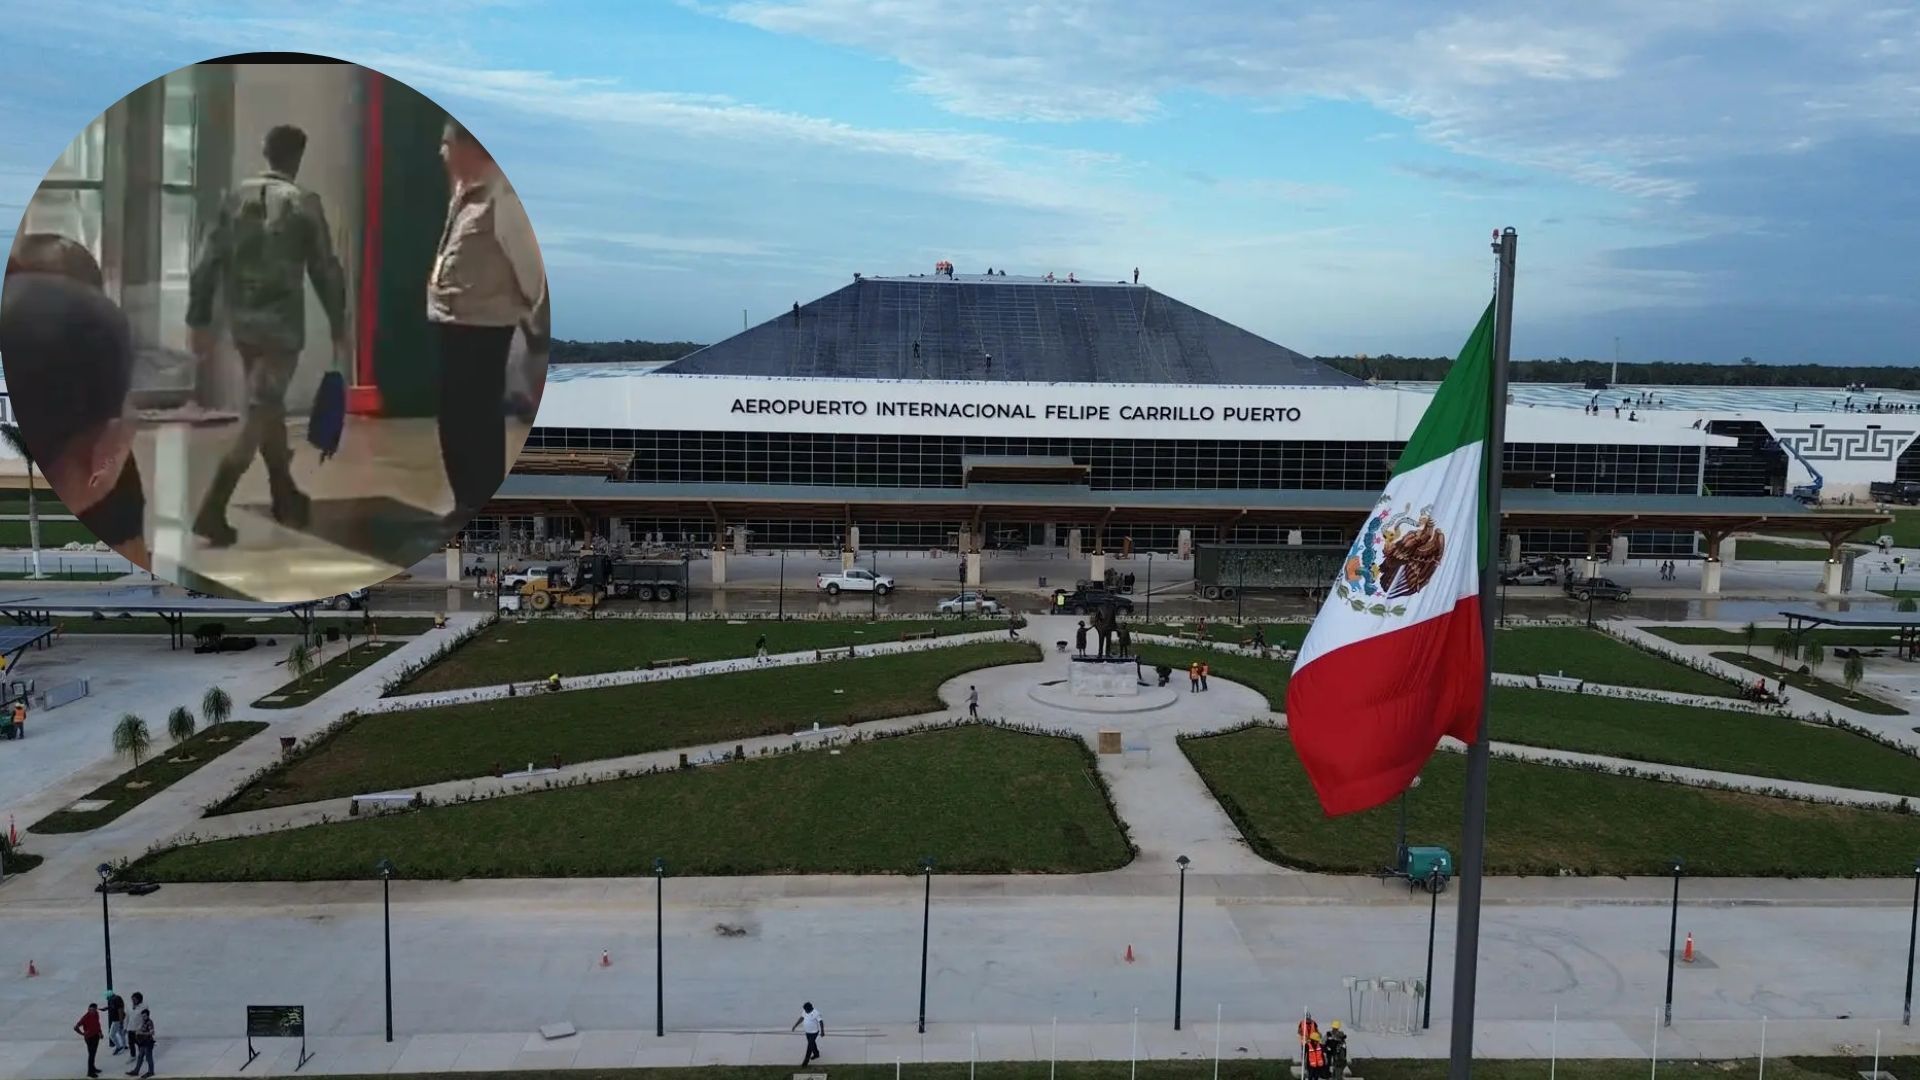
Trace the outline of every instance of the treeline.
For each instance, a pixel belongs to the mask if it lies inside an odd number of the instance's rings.
[[[1617,380],[1622,384],[1779,387],[1838,387],[1859,383],[1878,388],[1909,390],[1920,389],[1920,368],[1893,366],[1844,366],[1809,364],[1762,364],[1746,359],[1733,364],[1671,362],[1619,363]],[[1387,356],[1313,358],[1347,373],[1384,382],[1442,380],[1452,364],[1453,359]],[[1563,358],[1548,360],[1514,360],[1510,366],[1511,381],[1582,384],[1590,379],[1611,380],[1613,367],[1610,361]]]
[[[705,346],[688,342],[613,341],[590,342],[555,339],[551,342],[550,363],[663,363],[676,360]]]

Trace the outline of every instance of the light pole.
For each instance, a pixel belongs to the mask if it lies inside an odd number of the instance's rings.
[[[656,878],[656,1037],[664,1037],[664,1002],[663,998],[664,978],[663,955],[663,902],[665,865],[663,857],[656,857],[653,862],[653,868]]]
[[[1146,553],[1147,562],[1145,604],[1145,617],[1147,621],[1151,622],[1152,572],[1154,554],[1151,550]]]
[[[1190,859],[1182,854],[1176,860],[1179,870],[1179,895],[1177,925],[1176,966],[1176,984],[1174,1016],[1174,1027],[1176,1031],[1181,1030],[1182,1008],[1184,942],[1184,889],[1185,877],[1190,865]]]
[[[1422,1030],[1430,1029],[1431,1007],[1433,992],[1433,970],[1437,924],[1437,901],[1441,885],[1440,868],[1436,865],[1430,869],[1427,885],[1430,896],[1430,916],[1429,937],[1424,988]]]
[[[102,863],[96,867],[100,882],[99,889],[102,901],[103,939],[106,988],[108,995],[112,994],[114,982],[112,970],[110,920],[108,902],[109,884],[114,874],[114,869],[110,864]]]
[[[683,549],[683,579],[681,585],[681,590],[683,597],[683,621],[690,622],[691,580],[690,564],[691,560],[691,543],[689,539]]]
[[[784,620],[784,565],[786,557],[786,549],[783,543],[779,556],[780,561],[777,618],[782,621]]]
[[[926,1020],[927,978],[930,935],[930,911],[931,877],[934,865],[934,858],[929,855],[922,858],[922,862],[925,884],[923,907],[923,938],[918,1023],[918,1032],[924,1035]]]
[[[879,593],[879,577],[877,567],[877,548],[870,550],[870,565],[874,580],[872,586],[869,590],[870,596],[870,621],[877,621],[877,600]]]
[[[1238,586],[1235,591],[1236,605],[1236,622],[1243,621],[1244,617],[1245,564],[1244,558],[1240,563],[1238,577]]]
[[[1399,798],[1399,813],[1396,852],[1395,869],[1406,868],[1408,847],[1407,842],[1407,817],[1408,811],[1407,798],[1410,791],[1418,787],[1421,782],[1420,776],[1416,775]]]
[[[1674,978],[1677,938],[1677,917],[1680,883],[1683,867],[1683,861],[1677,857],[1672,860],[1671,869],[1673,880],[1673,895],[1671,911],[1669,946],[1668,953],[1669,958],[1663,1019],[1664,1026],[1671,1026]]]
[[[385,1010],[385,1040],[389,1043],[393,1042],[393,1005],[390,918],[390,881],[395,868],[389,859],[382,858],[375,867],[383,883],[383,931]]]
[[[1903,1025],[1911,1025],[1916,940],[1920,937],[1920,862],[1916,862],[1914,870],[1914,880],[1915,886],[1912,918],[1910,922],[1910,936],[1903,1013]]]

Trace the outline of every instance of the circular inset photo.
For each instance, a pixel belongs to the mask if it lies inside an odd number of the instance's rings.
[[[483,139],[419,92],[377,71],[324,57],[236,56],[185,67],[137,89],[96,117],[57,158],[32,197],[11,244],[0,302],[0,358],[5,375],[0,484],[26,489],[33,574],[90,558],[98,578],[139,568],[196,591],[237,599],[304,603],[354,594],[433,556],[495,494],[527,436],[546,380],[550,311],[544,266],[528,213]]]

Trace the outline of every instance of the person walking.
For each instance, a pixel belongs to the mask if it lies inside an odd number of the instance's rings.
[[[806,1038],[806,1049],[801,1066],[803,1068],[822,1056],[818,1047],[818,1039],[824,1035],[824,1023],[822,1017],[811,1002],[805,1002],[801,1016],[789,1030],[800,1029]]]
[[[295,183],[309,138],[301,128],[283,123],[267,132],[262,150],[267,170],[240,183],[219,208],[191,265],[186,319],[192,350],[204,368],[213,361],[215,296],[224,296],[232,340],[240,355],[247,384],[247,403],[242,427],[220,461],[193,523],[193,532],[214,547],[229,547],[238,539],[226,516],[229,500],[257,454],[267,467],[272,515],[281,524],[299,529],[307,523],[311,504],[292,479],[285,397],[305,345],[306,295],[303,278],[310,279],[330,325],[336,365],[343,367],[349,339],[345,279],[320,197]]]
[[[87,1074],[90,1079],[100,1077],[100,1071],[97,1065],[97,1053],[102,1036],[102,1024],[99,1006],[90,1002],[86,1010],[72,1029],[83,1039],[87,1054]]]
[[[756,644],[756,654],[758,662],[766,662],[768,658],[768,646],[766,634],[762,633],[758,638]]]
[[[979,720],[979,697],[976,685],[969,685],[968,704],[970,719]]]
[[[113,1055],[119,1055],[126,1047],[125,1027],[126,1023],[126,1003],[117,993],[109,991],[106,1000],[107,1040]]]
[[[1208,677],[1210,673],[1210,664],[1205,661],[1201,661],[1199,665],[1199,688],[1203,693],[1209,689],[1208,681]]]
[[[155,1026],[149,1009],[139,1008],[137,1015],[137,1020],[130,1034],[134,1048],[134,1067],[125,1075],[151,1078],[154,1074],[154,1064]],[[143,1063],[145,1067],[144,1073],[140,1071]]]
[[[11,712],[12,736],[16,740],[24,738],[24,730],[26,719],[26,710],[24,702],[16,701]]]
[[[1189,664],[1190,692],[1197,692],[1200,688],[1200,664],[1198,660],[1194,660]]]
[[[1319,1029],[1310,1012],[1306,1011],[1296,1028],[1301,1050],[1301,1057],[1303,1068],[1307,1063],[1307,1049],[1310,1043],[1319,1038]]]
[[[454,188],[427,288],[427,318],[436,332],[440,362],[438,417],[439,445],[454,504],[444,520],[457,526],[473,515],[498,491],[507,470],[505,401],[507,366],[517,328],[531,341],[544,338],[548,329],[532,322],[547,310],[544,266],[526,210],[488,151],[460,123],[447,121],[440,150]]]

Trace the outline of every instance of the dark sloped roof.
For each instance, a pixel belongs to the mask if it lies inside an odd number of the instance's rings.
[[[1358,385],[1360,381],[1142,285],[1047,282],[1033,278],[963,276],[861,279],[788,313],[664,366],[668,373],[738,376],[993,381],[1153,383],[1183,385]]]

